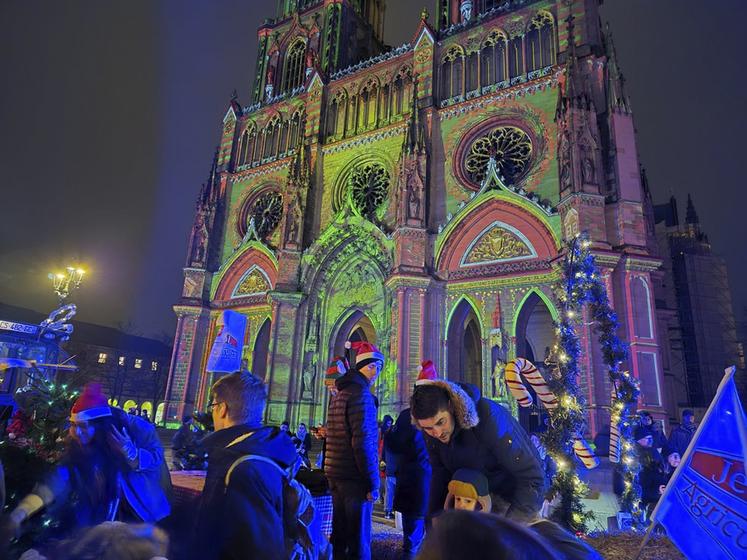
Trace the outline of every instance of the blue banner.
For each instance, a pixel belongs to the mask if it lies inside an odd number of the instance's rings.
[[[729,368],[710,406],[652,516],[652,520],[664,526],[669,537],[688,559],[727,560],[747,559],[747,479],[745,475],[745,450],[747,446],[747,418],[740,402],[733,378],[734,368]]]
[[[218,330],[208,359],[206,372],[223,372],[232,373],[240,370],[242,351],[246,326],[246,316],[231,310],[224,310],[218,321]]]

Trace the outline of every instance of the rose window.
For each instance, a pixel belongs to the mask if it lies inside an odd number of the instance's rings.
[[[508,126],[501,126],[474,140],[465,159],[465,169],[470,180],[479,185],[485,177],[488,162],[491,156],[495,157],[499,175],[503,177],[507,184],[513,185],[523,176],[528,169],[532,153],[532,142],[529,136],[519,128]]]
[[[362,166],[355,170],[350,179],[350,194],[353,205],[358,213],[367,218],[375,217],[387,197],[389,181],[389,175],[385,168],[379,164],[368,164]]]
[[[257,233],[260,239],[266,239],[273,232],[280,222],[282,215],[282,197],[280,193],[276,192],[270,192],[262,195],[255,201],[249,213],[249,219],[253,218]]]

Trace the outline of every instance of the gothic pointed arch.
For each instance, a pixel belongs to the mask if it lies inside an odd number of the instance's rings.
[[[526,293],[515,309],[512,331],[515,342],[516,356],[527,359],[539,369],[545,378],[549,378],[551,374],[544,362],[551,352],[552,347],[556,340],[555,327],[558,316],[556,307],[541,290],[534,288]],[[522,408],[519,412],[519,420],[523,427],[529,431],[536,431],[542,427],[541,415],[546,412],[536,404],[538,399],[534,398],[534,402],[531,408]],[[532,396],[537,397],[531,389]]]
[[[559,239],[546,216],[513,193],[496,191],[491,191],[482,194],[472,207],[454,219],[437,243],[436,250],[436,268],[442,278],[452,279],[549,270],[551,261],[557,254]]]
[[[452,308],[447,322],[446,341],[446,372],[447,378],[453,381],[474,384],[482,390],[482,356],[483,352],[482,335],[483,328],[481,318],[477,307],[466,297],[461,297]]]
[[[393,243],[371,223],[356,216],[339,216],[320,236],[303,257],[300,271],[301,289],[306,295],[308,313],[303,372],[314,370],[314,362],[320,358],[327,359],[325,352],[341,353],[342,337],[354,334],[356,325],[362,326],[361,338],[374,337],[377,345],[386,353],[389,346],[389,333],[391,321],[391,294],[384,284],[392,269]],[[383,377],[377,386],[379,398],[394,394],[396,381],[393,370]],[[317,392],[319,383],[309,379],[303,386]],[[341,334],[348,327],[350,332]]]
[[[234,304],[256,300],[263,303],[266,299],[266,292],[273,289],[277,280],[277,262],[271,252],[259,242],[254,241],[249,243],[246,248],[227,263],[215,276],[211,298],[215,303],[226,303],[230,300]]]

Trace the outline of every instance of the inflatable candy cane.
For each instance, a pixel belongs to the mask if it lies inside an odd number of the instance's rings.
[[[595,456],[588,443],[582,438],[577,436],[574,441],[573,446],[574,453],[582,462],[586,468],[593,469],[599,465],[599,459]]]
[[[528,407],[532,404],[533,400],[526,387],[521,380],[522,375],[532,386],[543,405],[548,410],[556,408],[558,405],[557,397],[551,392],[546,382],[536,367],[530,362],[523,358],[517,358],[512,360],[506,365],[505,372],[506,382],[511,392],[522,407]]]
[[[506,365],[505,370],[505,381],[511,393],[518,402],[521,407],[529,407],[533,401],[532,397],[523,383],[520,376],[521,370],[524,364],[529,362],[521,358],[509,361]]]
[[[615,463],[619,463],[620,461],[621,449],[619,424],[615,422],[612,422],[610,428],[610,441],[609,458],[610,462]]]
[[[611,463],[620,463],[621,449],[620,432],[619,419],[616,421],[613,413],[610,425],[609,459]],[[612,389],[612,403],[614,404],[616,398],[617,398],[616,388],[613,382]]]

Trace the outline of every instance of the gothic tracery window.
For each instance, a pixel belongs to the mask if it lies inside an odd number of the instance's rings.
[[[282,83],[281,92],[290,92],[303,84],[305,68],[305,60],[306,44],[301,40],[294,42],[287,51]]]
[[[462,94],[462,90],[463,68],[464,66],[462,53],[458,47],[452,47],[444,57],[441,66],[441,99],[450,99]]]
[[[349,184],[351,201],[356,211],[363,216],[370,219],[376,217],[377,213],[381,208],[387,197],[390,178],[388,173],[382,165],[377,163],[370,163],[358,167],[353,173],[350,178]]]
[[[270,121],[263,131],[264,141],[263,158],[268,158],[277,156],[280,135],[282,124],[280,117],[276,115]]]
[[[469,178],[475,185],[479,185],[485,177],[488,162],[491,155],[495,157],[499,173],[505,178],[507,184],[515,184],[525,173],[528,169],[532,154],[532,142],[530,137],[521,129],[511,126],[500,126],[490,130],[472,142],[465,159],[465,169]]]
[[[257,135],[254,126],[249,126],[243,133],[239,145],[239,149],[237,158],[239,166],[253,163],[254,153],[254,149],[256,142]]]
[[[526,38],[526,63],[528,72],[546,67],[555,63],[556,55],[554,21],[552,15],[545,12],[541,12],[534,17],[528,27]]]
[[[302,134],[301,127],[301,114],[298,112],[296,112],[291,119],[290,124],[290,128],[289,139],[286,151],[294,150],[297,146],[300,140]]]
[[[480,85],[484,87],[498,83],[506,79],[506,39],[501,33],[493,32],[488,38],[483,45],[480,54]]]
[[[514,78],[523,74],[524,72],[523,47],[523,40],[522,36],[516,36],[509,41],[507,46],[508,52],[508,63],[509,77]]]
[[[276,228],[280,222],[282,215],[282,197],[280,193],[273,191],[261,195],[253,203],[250,211],[248,215],[248,219],[253,219],[255,228],[260,239],[266,240]],[[246,227],[248,228],[248,222]]]

